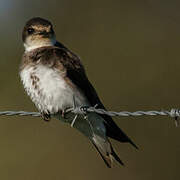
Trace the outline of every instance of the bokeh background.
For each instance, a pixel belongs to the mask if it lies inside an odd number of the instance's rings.
[[[33,0],[29,1],[19,0],[0,0],[0,7],[0,110],[19,110],[36,111],[34,106],[24,92],[18,74],[19,65],[23,51],[23,45],[21,39],[21,31],[26,21],[30,18],[37,16],[46,18],[53,22],[58,39],[80,56],[86,68],[89,78],[97,90],[99,95],[107,108],[114,111],[159,110],[175,108],[180,108],[180,85],[179,81],[180,73],[180,52],[179,48],[180,42],[180,0],[142,0],[93,0],[89,1],[79,0],[50,0]],[[141,117],[115,118],[116,123],[140,146],[138,151],[129,145],[112,141],[117,152],[127,166],[123,167],[116,163],[112,169],[108,169],[88,140],[73,128],[55,119],[47,123],[38,118],[24,117],[4,117],[0,116],[0,179],[7,180],[57,180],[61,179],[72,180],[100,180],[118,179],[131,180],[180,180],[179,170],[180,164],[180,128],[175,128],[173,121],[170,117]]]

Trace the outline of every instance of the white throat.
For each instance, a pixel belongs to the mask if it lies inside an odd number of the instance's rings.
[[[25,51],[28,52],[33,50],[37,48],[48,46],[52,46],[55,45],[56,41],[54,38],[52,39],[43,40],[29,41],[28,43],[28,40],[24,43]]]

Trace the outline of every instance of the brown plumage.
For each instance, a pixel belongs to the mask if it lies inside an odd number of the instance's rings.
[[[85,70],[78,56],[73,53],[69,50],[62,44],[58,42],[51,46],[39,47],[24,53],[21,64],[20,68],[20,72],[22,72],[28,67],[32,67],[36,68],[40,65],[48,68],[53,70],[61,75],[65,81],[68,86],[77,91],[87,100],[89,106],[93,106],[98,104],[98,108],[106,109],[101,102],[94,88],[89,81],[86,75]],[[109,137],[121,142],[128,142],[136,148],[137,147],[130,139],[115,123],[112,118],[106,115],[98,115],[94,113],[90,113],[89,117],[89,121],[88,123],[83,120],[77,121],[74,127],[81,131],[85,135],[87,136],[100,154],[102,158],[108,167],[111,167],[113,159],[116,159],[119,163],[123,165],[122,161],[119,158],[113,149],[111,144],[107,137]],[[33,77],[32,83],[35,84],[42,79],[38,77]],[[33,25],[37,24],[38,19],[37,19],[27,23],[30,27],[33,21]],[[48,26],[41,18],[40,25],[43,26],[43,25]],[[26,32],[23,32],[23,40],[26,41]],[[25,31],[29,28],[25,26],[24,31]],[[93,132],[89,130],[92,126]],[[85,133],[84,126],[87,130]]]

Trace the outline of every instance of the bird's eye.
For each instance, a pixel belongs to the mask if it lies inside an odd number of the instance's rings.
[[[34,29],[32,28],[28,28],[27,30],[28,34],[32,34],[34,31]]]

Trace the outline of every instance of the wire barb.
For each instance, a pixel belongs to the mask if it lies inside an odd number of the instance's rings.
[[[180,117],[180,110],[176,109],[172,109],[170,112],[170,116],[174,118],[175,118],[175,126],[178,127],[180,123],[178,117]]]
[[[78,114],[76,114],[71,124],[71,128],[72,126],[73,128],[76,118],[77,120]]]

